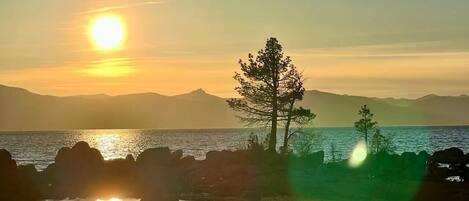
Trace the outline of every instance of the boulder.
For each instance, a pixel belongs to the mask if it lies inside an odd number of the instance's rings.
[[[104,159],[99,150],[90,147],[87,142],[80,141],[71,148],[65,147],[61,148],[58,152],[57,156],[55,158],[55,163],[59,166],[74,166],[79,165],[77,166],[83,165],[87,166],[94,165],[99,165],[103,163]]]
[[[67,147],[63,147],[61,148],[60,148],[55,158],[55,163],[59,163],[59,164],[63,163],[67,163],[65,162],[70,158],[71,152],[71,148]]]
[[[428,164],[428,168],[427,166],[428,172],[427,179],[435,181],[445,181],[447,177],[454,176],[458,176],[462,179],[466,180],[469,170],[468,163],[462,150],[458,148],[451,148],[440,151],[436,151],[433,155],[429,157]],[[443,164],[448,167],[443,167],[442,164]]]
[[[181,166],[183,168],[188,170],[189,169],[193,167],[196,163],[197,162],[194,156],[189,156],[191,155],[187,156],[186,156],[179,160],[179,166]]]
[[[130,162],[135,162],[134,156],[132,154],[128,154],[125,159],[126,160]]]
[[[177,151],[173,151],[171,154],[173,158],[173,160],[178,160],[182,158],[183,156],[183,151],[181,150],[175,150]]]
[[[173,159],[170,149],[167,147],[158,147],[156,148],[151,148],[144,151],[137,157],[136,162],[138,166],[155,166],[153,165],[162,166],[171,166]]]
[[[145,150],[136,158],[137,180],[139,186],[142,193],[142,200],[172,200],[176,199],[175,195],[179,193],[183,187],[181,182],[182,174],[177,164],[180,159],[174,159],[179,153],[172,154],[168,147],[158,147]]]
[[[16,167],[16,161],[12,159],[12,157],[10,153],[6,150],[4,149],[0,149],[0,170],[3,172],[15,169]],[[0,173],[1,175],[1,171]]]
[[[39,200],[40,196],[38,186],[39,181],[37,180],[38,176],[37,172],[34,166],[32,165],[21,166],[17,167],[15,159],[13,161],[11,154],[7,151],[3,149],[0,149],[0,200],[23,201],[30,201]]]
[[[464,157],[464,153],[461,149],[453,147],[453,148],[446,149],[441,151],[436,151],[430,158],[430,160],[434,163],[458,163],[462,162],[462,161]]]
[[[100,181],[103,176],[104,159],[99,150],[92,148],[86,142],[80,141],[71,148],[61,148],[58,153],[55,159],[55,164],[48,166],[45,172],[45,175],[50,183],[49,189],[47,190],[51,195],[51,196],[60,198],[68,196],[79,197],[85,197],[94,196],[96,185]]]

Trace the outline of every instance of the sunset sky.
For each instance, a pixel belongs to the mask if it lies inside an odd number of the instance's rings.
[[[209,93],[225,97],[235,96],[233,73],[239,69],[238,60],[263,48],[268,37],[277,37],[298,68],[303,70],[307,79],[306,88],[345,94],[385,97],[418,97],[429,94],[452,95],[469,94],[469,1],[465,0],[303,0],[292,1],[282,0],[175,0],[153,1],[34,0],[26,1],[6,0],[0,2],[0,84],[21,87],[43,94],[65,95],[105,93],[110,94],[126,94],[152,91],[168,95],[183,93],[202,87]],[[97,48],[90,34],[90,28],[100,16],[115,16],[119,18],[124,34],[120,47],[109,51]]]

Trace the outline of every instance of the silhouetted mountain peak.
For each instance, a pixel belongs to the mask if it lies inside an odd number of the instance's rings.
[[[133,94],[119,95],[113,97],[122,98],[146,98],[150,99],[155,98],[167,98],[168,96],[157,93],[151,92],[147,92],[143,93],[137,93]]]
[[[27,90],[22,88],[14,87],[3,85],[0,84],[0,92],[1,94],[16,95],[32,95],[33,93]]]
[[[327,92],[316,90],[308,90],[306,91],[305,92],[305,96],[322,96],[335,97],[346,96],[350,96],[347,94],[338,94]]]
[[[425,96],[424,96],[417,99],[415,100],[419,101],[423,101],[432,100],[440,97],[442,97],[435,94],[430,94]]]
[[[199,101],[211,99],[223,99],[219,97],[209,94],[201,88],[200,88],[187,93],[174,96],[176,98],[188,100],[194,100]]]
[[[13,90],[11,91],[15,90],[19,91],[23,91],[27,92],[27,91],[26,89],[14,87],[3,85],[0,84],[0,90],[4,91],[9,90]]]
[[[310,94],[319,94],[317,95],[324,94],[332,94],[332,93],[325,92],[317,90],[307,90],[306,89],[305,94],[309,93]],[[338,94],[333,94],[335,95],[336,95]]]
[[[198,89],[190,92],[188,93],[190,94],[205,95],[207,95],[207,93],[201,88]]]

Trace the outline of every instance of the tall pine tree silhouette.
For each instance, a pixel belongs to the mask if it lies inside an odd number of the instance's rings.
[[[237,116],[250,126],[254,124],[270,126],[270,131],[268,139],[268,150],[272,151],[276,151],[278,121],[284,121],[288,119],[286,115],[290,115],[290,121],[297,118],[298,114],[304,114],[305,110],[300,110],[292,108],[289,110],[291,102],[302,98],[303,94],[302,79],[300,85],[298,85],[299,78],[299,74],[289,56],[284,56],[282,47],[276,38],[269,38],[264,49],[259,51],[256,57],[249,53],[247,62],[240,60],[241,72],[236,72],[234,78],[240,84],[235,89],[242,98],[235,99],[231,99],[227,101],[231,108],[241,113]],[[292,89],[292,87],[297,87],[297,89]]]

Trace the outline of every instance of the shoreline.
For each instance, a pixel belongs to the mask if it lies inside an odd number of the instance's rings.
[[[469,192],[462,190],[469,186],[469,155],[456,148],[437,151],[432,155],[423,151],[417,154],[408,152],[399,155],[383,153],[369,155],[363,164],[356,168],[349,167],[346,160],[324,163],[324,151],[312,153],[302,156],[292,154],[287,156],[258,150],[209,151],[204,160],[197,160],[192,156],[184,156],[181,150],[171,150],[165,147],[147,149],[135,158],[131,154],[124,158],[105,161],[99,150],[90,147],[86,142],[79,142],[71,148],[65,146],[58,151],[54,162],[42,171],[37,171],[33,165],[17,165],[7,150],[0,149],[0,177],[6,178],[0,182],[0,200],[22,200],[59,199],[81,197],[117,196],[140,198],[144,201],[161,200],[178,200],[185,194],[204,195],[202,200],[223,200],[234,196],[240,200],[259,200],[264,197],[287,197],[308,199],[317,197],[321,200],[348,200],[343,198],[352,197],[356,200],[365,200],[373,198],[377,200],[443,200],[439,195],[445,195],[449,191],[454,191],[463,198],[469,198]],[[451,182],[446,179],[452,176],[458,176],[461,182]],[[443,162],[448,167],[440,167]],[[3,188],[1,187],[15,186],[15,188]],[[195,195],[191,200],[198,200]],[[450,200],[461,200],[457,197]]]
[[[72,128],[50,129],[41,129],[9,130],[0,130],[0,134],[9,132],[13,133],[28,132],[61,132],[73,130],[81,131],[86,130],[95,130],[99,131],[106,130],[145,130],[168,131],[183,131],[187,130],[194,131],[201,130],[199,131],[210,130],[255,130],[264,129],[266,128],[256,127],[251,128],[241,127],[229,127],[225,128],[219,127],[215,127],[211,128]],[[424,125],[390,125],[382,124],[385,125],[380,127],[383,128],[432,128],[469,128],[469,124],[446,124]],[[353,126],[314,126],[312,127],[304,127],[307,129],[327,129],[342,128],[344,129],[349,128],[353,128]],[[281,128],[278,129],[281,130]]]

